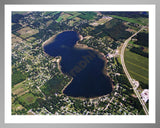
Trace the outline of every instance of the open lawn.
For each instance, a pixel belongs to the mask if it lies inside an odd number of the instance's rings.
[[[130,51],[128,50],[130,49],[126,49],[125,52],[125,53],[124,57],[126,66],[132,78],[142,82],[146,84],[148,84],[148,58],[144,57]]]

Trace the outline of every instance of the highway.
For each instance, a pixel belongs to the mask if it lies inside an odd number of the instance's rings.
[[[149,115],[149,113],[144,101],[141,99],[141,96],[137,90],[135,85],[133,84],[132,79],[126,67],[124,60],[124,55],[125,49],[128,43],[132,38],[133,37],[136,35],[145,28],[147,27],[145,26],[142,27],[142,28],[130,37],[125,41],[122,47],[121,52],[121,56],[120,54],[122,66],[125,73],[129,81],[132,86],[134,91],[140,102],[146,115]]]

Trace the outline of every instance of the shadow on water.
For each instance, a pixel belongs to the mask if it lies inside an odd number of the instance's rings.
[[[91,98],[108,94],[112,91],[112,84],[110,78],[103,74],[103,69],[105,64],[104,60],[100,58],[98,53],[92,50],[86,49],[79,49],[74,47],[74,46],[79,39],[79,35],[74,31],[66,31],[57,35],[54,40],[50,43],[44,46],[44,51],[51,56],[61,56],[61,59],[62,58],[60,63],[62,72],[73,77],[73,79],[71,83],[64,89],[63,93],[69,96],[76,97],[80,97]]]

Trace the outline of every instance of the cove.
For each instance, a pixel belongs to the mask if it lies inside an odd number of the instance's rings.
[[[61,56],[60,67],[61,65],[61,71],[65,74],[72,76],[73,80],[71,82],[63,91],[64,94],[68,96],[76,97],[91,98],[102,96],[108,94],[112,91],[112,83],[109,77],[104,74],[103,71],[105,65],[105,61],[102,58],[99,53],[93,50],[89,49],[78,48],[74,47],[76,43],[80,38],[78,33],[74,31],[65,31],[55,36],[50,42],[43,45],[44,52],[51,56]]]

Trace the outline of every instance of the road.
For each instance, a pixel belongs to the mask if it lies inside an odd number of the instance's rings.
[[[46,96],[45,95],[41,90],[39,86],[36,86],[37,88],[41,93],[44,97],[45,101],[46,100]]]
[[[112,97],[112,98],[104,110],[107,110],[111,102],[113,101],[114,97]],[[115,96],[115,93],[114,94]]]
[[[121,56],[120,54],[122,66],[125,73],[129,81],[132,86],[134,91],[140,102],[146,115],[150,114],[149,113],[144,101],[141,99],[141,96],[137,90],[135,85],[132,83],[132,79],[126,67],[124,60],[124,52],[126,47],[128,43],[132,38],[133,37],[136,35],[145,28],[147,27],[145,26],[142,27],[142,28],[130,37],[125,41],[122,47],[121,52]]]

